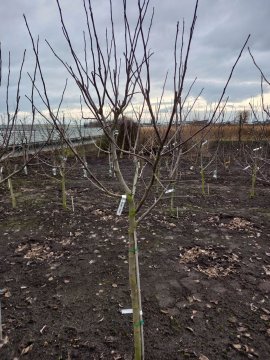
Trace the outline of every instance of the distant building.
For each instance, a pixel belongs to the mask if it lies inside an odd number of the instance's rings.
[[[195,120],[191,121],[191,122],[190,124],[198,126],[204,126],[208,124],[209,120],[205,119],[203,120]]]

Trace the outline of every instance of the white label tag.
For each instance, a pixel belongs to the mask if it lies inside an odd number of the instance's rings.
[[[165,194],[171,193],[175,191],[174,189],[169,189],[165,191]]]
[[[121,309],[121,313],[124,314],[133,314],[133,309]],[[140,311],[140,315],[142,315],[142,311]]]
[[[259,148],[254,148],[253,151],[255,152],[263,148],[261,147],[257,147]]]
[[[120,200],[119,206],[117,210],[117,214],[119,217],[122,213],[126,200],[126,195],[122,195],[121,202]]]

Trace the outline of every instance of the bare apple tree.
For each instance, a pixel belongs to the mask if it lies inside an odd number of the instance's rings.
[[[256,123],[256,132],[253,126],[253,143],[246,147],[243,154],[243,158],[244,162],[243,167],[245,172],[248,173],[251,178],[251,183],[250,196],[252,199],[255,195],[255,189],[257,181],[266,184],[270,184],[270,177],[269,166],[270,162],[269,155],[270,155],[269,138],[270,131],[269,129],[270,109],[265,99],[265,89],[269,89],[270,83],[264,72],[256,60],[250,48],[248,48],[249,53],[253,62],[253,63],[259,72],[260,76],[261,105],[261,109],[255,109],[253,105],[250,102],[250,110],[249,115],[252,116]]]
[[[27,175],[27,166],[42,150],[47,145],[47,140],[37,149],[30,149],[30,142],[32,146],[35,143],[33,126],[35,121],[36,113],[33,104],[29,112],[30,116],[26,122],[26,117],[20,112],[21,98],[21,86],[26,56],[26,49],[23,53],[16,80],[14,81],[14,75],[12,72],[12,67],[11,52],[8,53],[7,70],[7,74],[2,70],[3,64],[2,57],[1,42],[0,44],[0,91],[4,106],[1,113],[0,134],[0,184],[7,182],[12,200],[13,207],[16,207],[16,199],[13,189],[12,178],[17,174],[22,171]],[[37,66],[35,66],[32,81],[30,88],[30,98],[33,99],[34,93],[34,85],[36,76]],[[11,82],[15,83],[15,94],[12,94],[11,87]]]
[[[14,137],[14,131],[18,118],[19,109],[20,103],[20,90],[23,67],[24,65],[26,52],[24,50],[23,56],[20,67],[18,78],[16,83],[16,87],[15,104],[13,109],[10,108],[10,90],[11,68],[11,56],[10,51],[8,55],[7,76],[5,83],[7,84],[3,85],[2,60],[2,56],[1,43],[0,46],[0,85],[1,95],[5,100],[5,109],[1,115],[0,145],[0,183],[7,181],[9,181],[9,186],[13,186],[10,184],[11,178],[18,170],[11,171],[7,169],[10,158],[12,157],[15,151],[15,147],[16,145]]]
[[[65,141],[87,172],[89,181],[102,192],[128,202],[129,210],[128,216],[129,252],[129,279],[133,316],[134,354],[136,360],[144,358],[143,320],[138,253],[137,227],[161,200],[171,187],[171,183],[176,181],[182,147],[196,134],[184,139],[181,134],[181,126],[185,117],[185,104],[191,88],[185,89],[185,81],[191,47],[197,16],[198,0],[195,3],[193,16],[189,32],[186,35],[184,23],[182,28],[177,24],[172,53],[173,61],[171,88],[173,95],[172,105],[168,111],[166,124],[162,115],[162,110],[169,74],[165,76],[158,103],[152,99],[153,95],[151,72],[151,59],[153,55],[150,49],[150,34],[155,10],[150,10],[150,0],[137,0],[137,16],[135,22],[129,19],[127,0],[122,0],[122,38],[116,30],[112,0],[108,0],[110,21],[105,33],[105,42],[102,41],[102,35],[98,30],[91,0],[82,0],[87,31],[83,33],[84,48],[82,58],[76,51],[66,25],[60,1],[56,0],[58,7],[64,37],[72,58],[73,64],[69,64],[58,55],[57,51],[48,41],[47,43],[54,55],[63,65],[78,87],[84,103],[82,107],[83,118],[93,118],[97,120],[107,139],[114,172],[118,181],[119,191],[115,192],[102,182],[71,143],[62,131],[59,110],[65,91],[60,94],[61,100],[57,109],[53,109],[42,70],[38,48],[25,17],[41,81],[40,87],[33,81],[35,89],[39,95],[47,111],[48,115],[34,107],[45,118],[53,123]],[[127,148],[117,141],[119,124],[129,118],[131,111],[138,130]],[[248,39],[247,39],[229,74],[228,79],[207,124],[200,131],[212,124],[219,115],[226,89]],[[143,129],[141,125],[147,118],[151,131],[152,145],[150,150],[142,139]],[[120,159],[126,155],[133,163],[133,181],[129,181]],[[168,160],[170,171],[159,172],[162,159]],[[154,188],[158,184],[159,192],[153,196]],[[130,136],[128,130],[124,136]],[[147,167],[147,176],[143,174]],[[183,42],[187,38],[186,46]]]
[[[11,53],[8,53],[7,70],[7,74],[3,74],[2,67],[3,66],[2,57],[1,42],[0,45],[0,90],[2,99],[4,99],[5,106],[1,114],[0,135],[0,184],[7,182],[10,194],[12,206],[14,209],[16,206],[16,198],[14,193],[12,180],[13,176],[25,169],[25,174],[27,174],[27,165],[31,160],[28,155],[28,148],[27,143],[30,138],[31,140],[32,128],[31,124],[28,130],[28,137],[26,140],[24,125],[21,121],[20,116],[20,107],[21,95],[20,93],[22,77],[26,54],[26,50],[24,50],[17,78],[15,82],[15,98],[12,97],[10,84],[13,79],[11,69],[12,68]],[[17,159],[22,157],[22,161],[14,161],[14,158]]]

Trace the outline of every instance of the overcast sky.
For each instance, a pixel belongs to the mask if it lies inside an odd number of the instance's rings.
[[[200,102],[203,106],[217,101],[225,83],[231,68],[247,36],[251,34],[249,45],[259,65],[270,80],[270,26],[269,22],[270,6],[270,0],[199,0],[198,16],[191,51],[186,82],[187,86],[197,76],[197,81],[191,96],[196,96],[200,90],[204,88]],[[26,15],[34,37],[40,36],[40,53],[44,74],[52,103],[55,107],[60,98],[67,74],[65,68],[55,59],[45,42],[46,38],[64,59],[70,61],[67,45],[61,30],[56,0],[0,0],[1,21],[0,26],[0,39],[2,46],[3,73],[0,106],[0,112],[4,112],[4,101],[5,85],[7,74],[8,50],[11,54],[10,108],[14,107],[15,101],[14,91],[17,80],[20,63],[25,48],[27,52],[21,88],[21,99],[20,110],[27,112],[30,108],[30,102],[25,98],[25,94],[30,94],[31,84],[26,72],[33,73],[33,54],[31,48],[30,39],[22,15]],[[152,0],[151,6],[155,8],[155,12],[150,41],[150,48],[154,53],[151,62],[152,95],[153,99],[159,97],[166,72],[169,71],[165,100],[169,102],[172,96],[173,54],[173,49],[176,23],[185,19],[187,31],[191,23],[195,0]],[[260,93],[260,75],[254,66],[246,49],[237,67],[227,93],[231,105],[238,107],[248,106],[248,102],[253,98],[256,103]],[[83,54],[83,41],[82,30],[86,28],[85,18],[83,14],[82,0],[62,0],[61,3],[66,24],[79,55]],[[104,37],[105,28],[109,26],[109,0],[93,0],[92,4],[96,17],[96,24],[99,31]],[[67,112],[75,113],[74,109],[79,109],[79,92],[73,81],[69,80],[64,106]],[[115,17],[116,30],[120,40],[119,49],[122,48],[121,38],[122,30],[122,0],[112,0]],[[127,4],[131,21],[136,15],[136,0],[127,0]],[[41,110],[43,105],[39,104]]]

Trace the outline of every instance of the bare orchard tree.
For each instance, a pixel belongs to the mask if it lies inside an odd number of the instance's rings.
[[[15,105],[13,109],[10,108],[10,92],[11,70],[11,55],[9,51],[8,57],[7,74],[6,83],[7,84],[3,85],[2,62],[2,58],[1,43],[0,45],[0,85],[1,95],[5,100],[5,110],[1,113],[0,144],[0,183],[4,182],[9,180],[16,171],[7,171],[6,165],[10,159],[13,155],[15,151],[16,142],[14,138],[14,131],[18,118],[19,109],[20,101],[20,88],[23,68],[25,60],[25,51],[24,51],[22,60],[16,85]]]
[[[267,124],[267,119],[270,114],[268,108],[264,104],[264,100],[262,100],[262,108],[259,112],[250,102],[251,113],[253,118],[254,124],[247,125],[244,145],[239,150],[234,157],[237,163],[246,175],[246,176],[250,178],[250,190],[249,192],[250,198],[254,198],[256,194],[256,187],[258,182],[265,184],[270,184],[270,173],[269,169],[270,161],[269,157],[270,153],[270,143],[269,145],[270,128]],[[264,96],[262,90],[262,98]],[[261,85],[263,89],[263,84],[261,84]]]
[[[43,148],[46,144],[46,142],[37,150],[33,150],[31,154],[29,154],[29,148],[30,142],[34,143],[33,134],[33,126],[36,112],[33,105],[31,108],[29,121],[22,120],[20,112],[21,94],[21,86],[23,71],[26,55],[26,51],[24,50],[17,78],[15,84],[15,97],[12,97],[10,86],[12,79],[12,74],[11,70],[12,66],[11,61],[11,56],[10,52],[8,53],[7,74],[5,78],[2,69],[2,59],[1,42],[0,45],[0,91],[2,99],[4,99],[5,106],[1,114],[0,135],[0,184],[7,182],[11,194],[13,207],[17,206],[13,191],[12,177],[23,170],[27,176],[27,166],[37,155]],[[32,83],[30,97],[32,100],[34,93],[34,87]],[[37,67],[35,66],[33,78],[35,80]]]
[[[250,102],[250,113],[255,120],[260,131],[254,131],[254,142],[253,146],[246,150],[246,163],[244,168],[251,176],[251,185],[250,196],[253,197],[255,196],[255,186],[257,181],[262,182],[260,183],[270,184],[270,173],[269,169],[270,161],[270,143],[269,145],[270,127],[269,123],[270,115],[270,108],[265,99],[265,89],[269,89],[270,85],[270,81],[266,76],[263,70],[257,62],[249,47],[248,49],[249,53],[253,62],[253,63],[259,72],[260,76],[261,83],[260,87],[261,93],[261,108],[259,112],[256,108],[255,110],[253,106]]]
[[[153,54],[150,50],[150,34],[154,12],[150,10],[150,0],[138,0],[136,21],[130,22],[127,9],[127,0],[122,0],[123,38],[116,33],[112,0],[108,0],[110,12],[109,29],[106,29],[105,44],[101,41],[102,37],[98,30],[91,0],[82,0],[87,31],[83,33],[84,51],[81,59],[75,50],[66,25],[60,1],[56,0],[58,7],[63,33],[73,61],[72,65],[60,58],[53,46],[47,42],[53,53],[65,68],[78,87],[84,102],[83,111],[84,118],[95,118],[103,130],[109,144],[109,151],[119,187],[116,193],[100,181],[69,141],[61,129],[58,109],[54,110],[51,105],[50,98],[41,66],[38,48],[26,20],[36,59],[41,82],[40,86],[34,85],[46,108],[48,115],[37,109],[44,117],[53,122],[60,134],[87,171],[90,182],[102,192],[128,202],[129,210],[128,216],[129,252],[129,280],[133,313],[134,355],[136,360],[144,358],[143,322],[138,253],[137,227],[159,202],[170,188],[170,183],[175,180],[175,174],[178,170],[180,150],[189,139],[181,140],[179,121],[183,115],[185,103],[189,90],[185,91],[185,82],[191,45],[197,17],[198,1],[196,0],[190,30],[186,37],[183,24],[182,33],[178,23],[177,25],[172,54],[173,59],[172,80],[173,101],[169,110],[167,123],[163,123],[162,110],[168,78],[168,74],[166,75],[158,104],[152,102],[151,58]],[[138,131],[128,147],[121,146],[117,140],[119,123],[132,111]],[[151,134],[155,144],[149,154],[140,138],[142,121],[149,119]],[[246,44],[246,41],[233,66],[213,114],[204,128],[214,122],[222,102],[234,69]],[[121,165],[121,157],[126,155],[133,161],[133,181],[129,181]],[[174,165],[169,173],[160,176],[158,172],[162,157],[170,159],[173,151]],[[159,192],[154,198],[153,190],[158,182]],[[148,178],[142,173],[147,166]],[[63,90],[60,103],[65,95]],[[184,37],[188,38],[184,47]],[[139,100],[140,106],[135,105]]]
[[[26,158],[27,149],[25,148],[23,159],[23,164],[20,166],[14,166],[12,160],[16,154],[17,146],[19,146],[17,136],[19,127],[17,127],[19,119],[18,118],[20,102],[20,92],[21,82],[26,52],[24,51],[22,58],[16,83],[15,99],[11,99],[10,89],[11,75],[11,55],[9,51],[8,55],[7,74],[6,79],[3,79],[2,64],[2,59],[1,42],[0,45],[0,90],[2,98],[5,102],[5,108],[1,114],[0,137],[0,184],[7,182],[8,188],[9,189],[12,206],[14,209],[16,206],[16,199],[13,187],[12,177],[26,167],[28,162]],[[14,103],[11,109],[10,102]]]
[[[39,157],[37,157],[39,168],[39,175],[44,176],[52,180],[56,184],[60,185],[61,191],[61,203],[64,210],[68,210],[67,201],[67,178],[70,172],[73,168],[75,164],[72,165],[69,156],[71,152],[69,148],[65,142],[63,138],[70,139],[70,133],[69,129],[70,123],[66,121],[64,115],[59,125],[64,135],[59,137],[59,133],[57,132],[54,133],[54,125],[50,123],[47,127],[48,124],[44,124],[40,125],[40,132],[46,140],[50,139],[48,146],[45,151],[42,152]],[[55,135],[53,138],[53,134]]]

